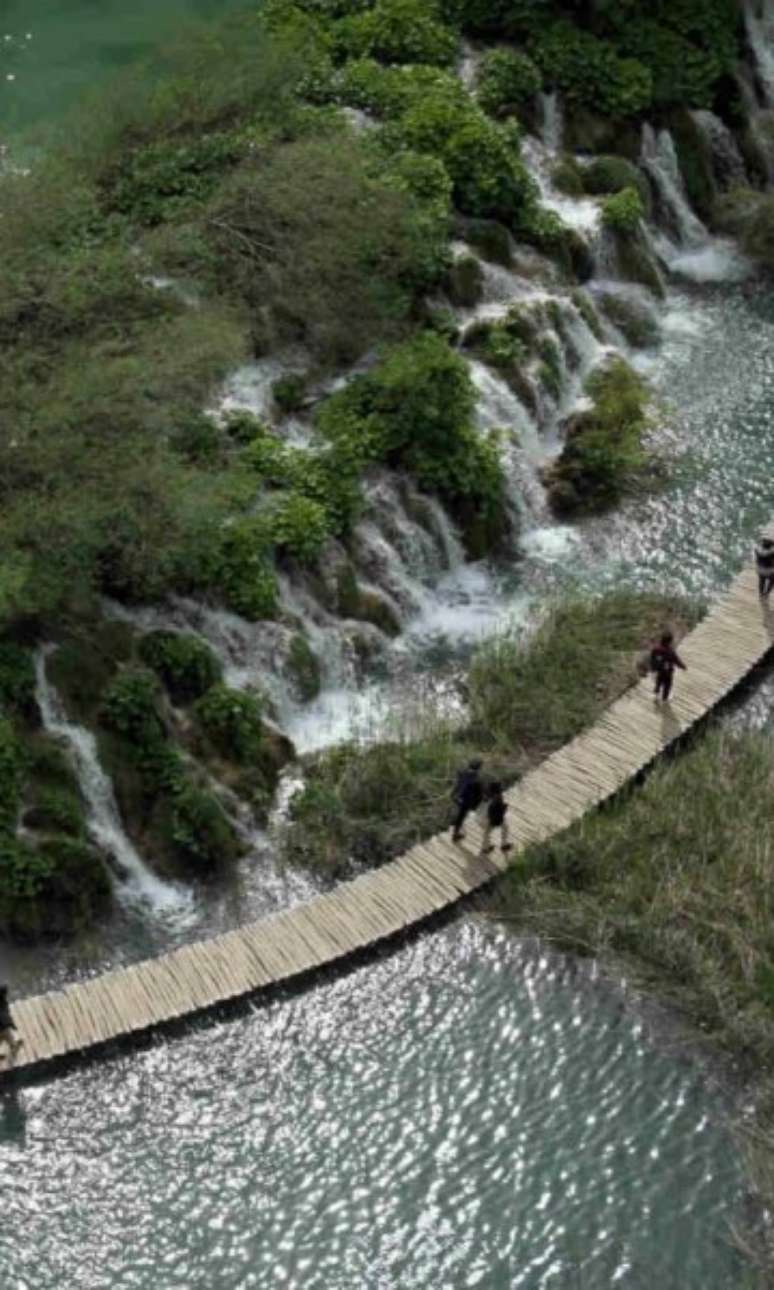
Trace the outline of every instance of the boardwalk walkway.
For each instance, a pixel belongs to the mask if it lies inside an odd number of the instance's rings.
[[[451,845],[449,833],[416,845],[399,859],[308,902],[236,930],[54,992],[16,1002],[12,1013],[25,1044],[16,1069],[92,1048],[110,1040],[162,1024],[335,961],[421,921],[479,887],[506,867],[498,852],[480,857],[480,830],[475,823],[468,828],[465,846]],[[746,569],[696,629],[680,645],[689,671],[679,674],[670,706],[653,705],[651,679],[638,684],[612,705],[594,726],[548,758],[508,793],[515,855],[521,847],[561,831],[614,793],[719,702],[768,653],[774,641],[774,609],[760,603],[754,570]]]

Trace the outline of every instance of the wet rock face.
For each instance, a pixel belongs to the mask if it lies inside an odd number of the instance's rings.
[[[459,308],[474,308],[482,298],[484,275],[479,261],[472,256],[462,256],[453,263],[446,276],[444,287],[451,303]]]

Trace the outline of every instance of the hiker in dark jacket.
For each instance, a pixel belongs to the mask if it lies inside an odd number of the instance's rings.
[[[759,596],[766,599],[774,586],[774,541],[768,538],[762,538],[755,548],[755,556],[758,579]]]
[[[462,826],[467,815],[479,807],[483,799],[483,787],[480,777],[482,762],[478,759],[474,759],[462,770],[458,774],[453,796],[457,808],[452,831],[452,841],[457,842],[463,838]]]
[[[502,783],[494,781],[488,785],[487,796],[486,818],[482,846],[482,852],[487,854],[494,850],[494,846],[491,842],[491,836],[494,829],[500,827],[500,834],[501,850],[505,852],[511,849],[506,816],[508,806],[503,797]]]
[[[11,1061],[22,1046],[23,1041],[15,1036],[16,1028],[11,1015],[8,999],[8,987],[0,984],[0,1045],[5,1045],[8,1049]]]
[[[654,695],[656,703],[661,698],[663,702],[667,702],[671,692],[675,668],[686,670],[686,666],[680,658],[673,647],[674,636],[670,631],[661,636],[659,644],[653,647],[650,658],[651,668],[656,676]]]

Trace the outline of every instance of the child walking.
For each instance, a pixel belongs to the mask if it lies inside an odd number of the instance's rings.
[[[488,785],[482,852],[486,854],[490,853],[494,850],[494,846],[491,842],[491,836],[494,829],[499,828],[500,832],[501,849],[504,853],[512,848],[509,838],[508,826],[506,815],[508,807],[503,797],[503,791],[501,782],[493,781]]]
[[[654,698],[657,703],[661,699],[664,703],[668,702],[672,687],[675,668],[686,670],[686,666],[673,647],[674,639],[672,632],[666,632],[661,637],[659,643],[652,649],[650,659],[652,670],[655,674]]]

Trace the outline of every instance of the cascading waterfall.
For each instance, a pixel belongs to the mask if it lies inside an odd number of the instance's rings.
[[[46,675],[46,655],[54,646],[43,646],[36,654],[36,697],[45,730],[66,744],[78,776],[79,784],[88,808],[87,829],[95,844],[111,861],[111,873],[117,869],[120,876],[115,882],[117,894],[125,904],[153,914],[171,924],[182,925],[193,916],[194,900],[192,892],[178,884],[165,882],[151,871],[137,852],[123,829],[111,782],[100,765],[94,736],[86,729],[69,721],[59,695]]]
[[[601,221],[599,205],[592,199],[569,197],[558,190],[553,183],[552,174],[562,143],[563,123],[561,106],[557,93],[540,95],[542,130],[540,137],[529,135],[523,140],[522,153],[539,188],[541,201],[545,207],[556,212],[566,224],[593,240],[600,230]]]
[[[746,277],[747,267],[731,240],[712,237],[689,203],[673,138],[668,129],[657,130],[645,122],[643,126],[640,163],[651,179],[656,191],[662,219],[666,225],[650,231],[649,236],[654,250],[671,271],[699,282],[730,280]]]

